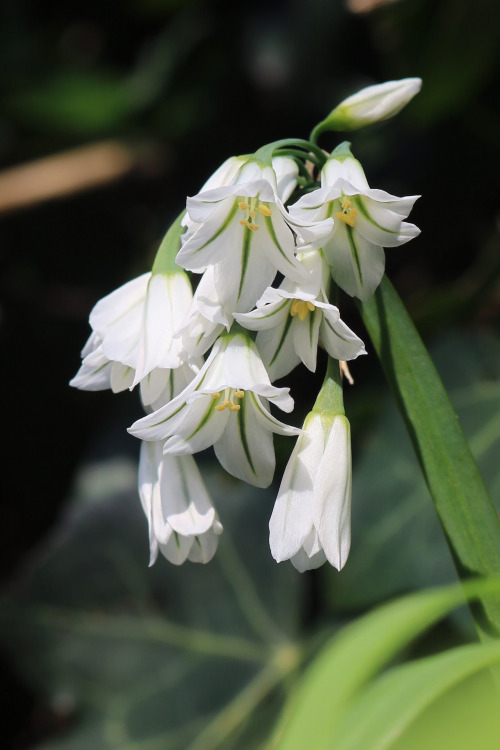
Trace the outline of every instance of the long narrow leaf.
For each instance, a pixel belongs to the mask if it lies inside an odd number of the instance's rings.
[[[360,305],[362,317],[398,403],[461,578],[476,576],[492,576],[500,574],[500,523],[460,425],[456,414],[431,360],[402,302],[386,276],[371,301]],[[500,597],[490,599],[485,609],[474,608],[473,614],[481,636],[500,635]]]

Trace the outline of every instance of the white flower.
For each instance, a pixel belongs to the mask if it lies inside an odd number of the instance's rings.
[[[338,130],[349,131],[358,129],[379,121],[388,119],[399,113],[420,90],[423,81],[419,78],[408,78],[369,86],[343,100],[317,128],[318,133],[324,130]]]
[[[180,357],[180,344],[174,337],[175,331],[183,323],[192,300],[192,289],[187,275],[180,270],[154,273],[147,273],[127,283],[99,301],[92,310],[89,319],[93,332],[82,353],[84,363],[70,385],[86,390],[99,390],[110,387],[116,392],[133,387],[140,382],[142,398],[146,404],[153,403],[167,386],[171,369],[180,367],[183,363]]]
[[[331,221],[323,225],[316,224],[311,228],[289,217],[278,191],[287,198],[294,184],[297,168],[292,160],[283,158],[273,161],[281,166],[278,175],[273,167],[248,158],[229,184],[204,191],[187,201],[187,210],[191,221],[198,225],[196,232],[188,231],[175,261],[184,268],[200,273],[212,267],[212,279],[216,292],[217,305],[210,313],[212,321],[230,327],[234,311],[245,312],[251,309],[266,287],[272,283],[277,271],[296,281],[307,278],[307,274],[295,256],[295,233],[300,232],[305,241],[316,239],[330,228]]]
[[[418,235],[420,230],[412,224],[404,222],[419,195],[399,198],[377,189],[370,189],[360,163],[352,157],[347,144],[341,144],[327,161],[321,173],[321,188],[302,197],[289,209],[293,216],[304,221],[323,221],[330,216],[334,218],[333,230],[322,242],[321,246],[326,259],[331,267],[332,276],[336,283],[349,294],[365,301],[371,298],[384,273],[385,262],[384,247],[402,245]]]
[[[336,360],[350,360],[366,353],[363,343],[340,318],[339,309],[329,303],[325,288],[328,283],[329,271],[318,250],[298,256],[310,275],[307,283],[294,284],[286,279],[278,289],[268,288],[257,303],[257,309],[247,314],[235,314],[236,320],[246,328],[259,331],[256,343],[270,377],[271,381],[286,375],[301,361],[314,373],[316,366],[318,342],[319,336],[327,352]]]
[[[351,461],[350,426],[345,416],[337,414],[333,416],[312,411],[305,420],[303,433],[299,437],[286,468],[270,522],[270,545],[273,556],[278,563],[289,558],[299,571],[318,567],[327,560],[340,571],[345,564],[350,550],[351,489]]]
[[[197,452],[214,445],[216,455],[223,467],[231,474],[256,486],[265,487],[271,483],[275,466],[272,432],[287,435],[297,435],[301,431],[282,423],[270,414],[267,402],[271,401],[284,411],[290,412],[294,405],[288,389],[272,387],[255,345],[248,336],[238,333],[223,336],[217,340],[205,364],[187,387],[167,405],[137,421],[129,430],[133,435],[147,441],[165,441],[164,452],[176,455]]]
[[[161,443],[142,443],[139,466],[139,493],[143,509],[149,523],[150,553],[150,566],[155,562],[159,551],[173,564],[180,565],[187,559],[196,562],[207,563],[215,553],[222,527],[193,457],[189,455],[176,457],[163,454]]]

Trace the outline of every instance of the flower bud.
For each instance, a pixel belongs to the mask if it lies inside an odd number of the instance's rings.
[[[326,130],[343,131],[356,130],[376,122],[387,119],[397,114],[420,90],[422,83],[421,79],[416,77],[382,83],[365,88],[342,101],[330,114],[326,119],[317,126],[315,130],[317,134]]]

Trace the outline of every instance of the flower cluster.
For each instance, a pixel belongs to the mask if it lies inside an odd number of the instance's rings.
[[[400,198],[370,187],[361,166],[344,142],[328,156],[312,141],[286,140],[265,146],[254,154],[227,159],[195,196],[187,199],[186,209],[170,229],[160,247],[151,271],[129,282],[98,302],[89,316],[92,333],[82,353],[82,366],[70,384],[85,390],[112,389],[114,393],[138,386],[146,414],[128,429],[142,441],[139,470],[139,496],[149,524],[151,564],[160,552],[173,563],[209,561],[215,552],[222,526],[193,456],[211,445],[223,469],[256,487],[269,487],[275,474],[274,434],[297,437],[270,521],[270,548],[277,561],[288,559],[301,571],[328,561],[340,571],[349,554],[351,485],[350,430],[343,408],[339,365],[366,353],[364,344],[342,319],[334,300],[339,289],[366,302],[373,294],[384,273],[384,247],[401,245],[417,235],[419,229],[405,221],[417,196]],[[316,371],[318,345],[328,352],[329,364],[324,386],[301,429],[280,420],[271,410],[271,405],[288,414],[294,407],[288,388],[272,384],[302,363],[311,371]],[[412,97],[403,81],[381,86],[379,99],[369,87],[369,116],[363,110],[363,92],[358,93],[354,109],[358,117],[371,119],[375,110],[381,120],[398,110],[397,98]]]

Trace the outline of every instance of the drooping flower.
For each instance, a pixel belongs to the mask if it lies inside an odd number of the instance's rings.
[[[282,199],[288,197],[296,181],[297,169],[293,160],[282,157],[273,161],[273,166],[264,164],[248,157],[229,184],[204,191],[186,201],[189,220],[198,226],[195,232],[189,231],[184,238],[176,260],[179,265],[200,274],[211,268],[217,303],[206,313],[212,321],[229,327],[233,319],[232,313],[236,311],[245,312],[251,309],[266,287],[272,283],[277,271],[296,281],[307,278],[307,274],[295,256],[295,236],[299,231],[305,242],[326,234],[332,222],[308,226],[297,219],[292,219],[284,207]]]
[[[273,556],[277,562],[289,559],[299,571],[319,567],[327,560],[340,571],[345,564],[350,548],[351,490],[351,454],[349,421],[341,414],[330,415],[313,411],[308,415],[284,473],[270,522],[270,545]]]
[[[146,405],[155,402],[168,385],[172,370],[184,364],[180,356],[180,342],[173,336],[183,322],[192,300],[191,285],[186,274],[180,270],[145,274],[127,283],[99,301],[92,310],[89,320],[93,332],[82,353],[83,361],[80,370],[70,384],[85,390],[99,390],[110,387],[116,392],[133,387],[140,382],[143,400]]]
[[[217,457],[224,468],[231,474],[259,487],[266,487],[271,483],[275,466],[275,461],[272,434],[295,435],[301,431],[277,420],[269,411],[268,400],[288,413],[294,406],[288,388],[277,388],[272,385],[253,341],[244,332],[222,336],[216,342],[203,367],[187,387],[168,404],[134,423],[128,432],[146,441],[165,441],[164,450],[166,454],[179,455],[198,452],[213,445]]]
[[[366,87],[342,101],[330,114],[326,119],[315,128],[316,133],[329,130],[349,131],[356,130],[379,121],[388,119],[399,113],[420,90],[422,83],[421,79],[417,77],[391,81]]]
[[[324,165],[321,175],[321,188],[302,197],[290,209],[290,214],[303,221],[323,221],[329,217],[334,219],[333,227],[329,235],[321,241],[321,248],[331,268],[331,274],[336,283],[349,294],[365,301],[371,298],[384,273],[385,263],[384,247],[392,247],[402,245],[418,235],[420,230],[414,225],[403,221],[408,215],[419,195],[399,198],[377,189],[370,189],[361,165],[351,154],[348,143],[344,143],[338,147]]]
[[[286,375],[301,361],[312,371],[316,370],[317,351],[319,337],[329,355],[338,360],[351,360],[366,352],[363,343],[340,318],[339,309],[328,302],[326,289],[329,283],[329,269],[318,250],[298,255],[309,274],[307,282],[296,284],[285,279],[279,288],[268,288],[257,303],[257,309],[247,314],[235,314],[236,320],[247,329],[259,331],[256,343],[270,377],[272,381]]]
[[[193,457],[189,455],[177,456],[164,455],[162,443],[142,443],[139,464],[139,493],[143,509],[148,521],[150,546],[150,565],[154,564],[160,551],[172,564],[181,565],[186,559],[196,562],[207,563],[215,553],[222,527]]]

